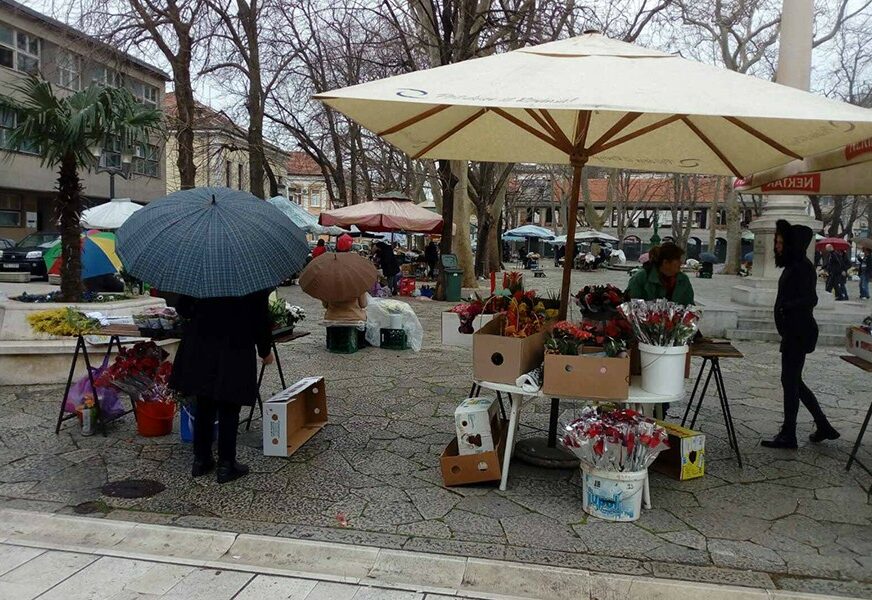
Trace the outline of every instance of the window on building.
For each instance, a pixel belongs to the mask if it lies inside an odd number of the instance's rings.
[[[302,205],[302,191],[300,188],[291,186],[289,194],[290,194],[290,200],[298,204],[298,205]]]
[[[57,83],[62,87],[72,90],[79,90],[81,87],[81,61],[80,57],[70,52],[59,50],[56,58],[57,78]]]
[[[34,74],[38,72],[40,67],[40,40],[35,36],[18,31],[0,23],[0,66],[5,67],[27,73]]]
[[[21,227],[21,215],[20,211],[0,210],[0,227]]]
[[[120,138],[116,136],[111,136],[104,145],[102,153],[100,157],[100,165],[104,167],[118,168],[122,168],[122,143]]]
[[[118,71],[109,67],[100,65],[96,67],[94,72],[93,81],[101,85],[120,88],[124,86],[124,75]]]
[[[17,148],[13,148],[11,144],[11,136],[12,130],[17,126],[17,115],[12,111],[6,111],[0,110],[0,148],[8,150],[14,150],[22,153],[31,154],[38,154],[39,148],[34,144],[28,143],[20,144]]]
[[[140,103],[149,108],[157,108],[158,104],[158,88],[142,82],[136,81],[131,81],[129,86],[131,91],[134,96]]]
[[[240,163],[237,168],[238,189],[243,191],[243,165]]]
[[[135,149],[132,164],[132,171],[137,174],[155,177],[159,177],[159,150],[158,146],[151,144],[138,144]]]
[[[225,187],[230,188],[232,185],[231,179],[232,169],[232,163],[229,161],[225,161]]]
[[[551,208],[547,208],[545,212],[545,222],[549,224],[552,223],[553,219],[553,211]]]
[[[320,190],[311,190],[310,195],[309,206],[313,208],[321,208],[321,194]]]

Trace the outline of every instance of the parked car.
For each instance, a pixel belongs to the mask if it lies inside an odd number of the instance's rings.
[[[27,236],[12,247],[0,250],[0,272],[29,272],[33,278],[47,278],[47,269],[43,257],[44,251],[55,243],[60,240],[60,234],[53,232],[37,232]]]
[[[0,238],[0,251],[10,248],[12,248],[15,244],[16,243],[12,240],[4,238]]]

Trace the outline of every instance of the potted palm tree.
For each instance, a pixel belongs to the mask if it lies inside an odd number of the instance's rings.
[[[17,122],[10,135],[9,148],[27,147],[36,151],[43,165],[58,170],[57,212],[59,217],[62,249],[61,292],[63,301],[76,302],[82,299],[80,239],[83,188],[79,172],[98,166],[94,149],[103,147],[111,140],[119,140],[123,148],[129,149],[146,142],[150,136],[164,132],[162,111],[145,107],[126,89],[102,86],[96,84],[70,95],[60,97],[55,95],[51,83],[37,76],[30,76],[13,86],[12,96],[0,95],[0,110],[11,111],[17,115]]]

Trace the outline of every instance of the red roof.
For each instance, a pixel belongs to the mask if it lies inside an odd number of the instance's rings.
[[[290,157],[288,161],[288,169],[289,175],[319,176],[322,175],[322,170],[318,163],[307,154],[301,151],[294,151],[289,153]]]
[[[225,114],[195,100],[195,127],[200,128],[225,129],[231,130],[238,134],[245,135],[244,130],[237,125]],[[168,92],[164,97],[164,111],[166,115],[172,119],[177,117],[177,104],[174,92]]]

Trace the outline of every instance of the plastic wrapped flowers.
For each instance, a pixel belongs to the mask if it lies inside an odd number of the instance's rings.
[[[647,469],[654,461],[660,452],[669,448],[668,436],[665,430],[653,421],[632,410],[624,409],[599,413],[595,407],[587,407],[582,410],[581,416],[564,426],[563,445],[573,452],[585,468],[619,472],[637,472]]]
[[[624,303],[619,306],[619,312],[630,322],[634,334],[639,342],[655,346],[667,347],[687,345],[695,335],[698,329],[701,311],[693,306],[685,306],[662,299],[651,301],[636,299]]]

